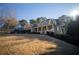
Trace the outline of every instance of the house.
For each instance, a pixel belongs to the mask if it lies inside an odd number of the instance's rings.
[[[54,30],[54,26],[52,20],[53,19],[48,19],[39,23],[32,24],[31,32],[39,32],[41,34],[46,34],[48,32],[46,31],[51,31],[52,30],[53,31]]]
[[[11,33],[21,33],[25,30],[24,29],[20,24],[16,25],[10,32]]]
[[[26,24],[23,26],[20,24],[18,24],[18,26],[17,24],[11,32],[12,33],[26,33],[30,32],[31,27],[30,24]]]
[[[66,34],[67,30],[68,23],[70,23],[71,18],[69,16],[63,15],[57,19],[48,19],[41,22],[32,24],[31,32],[39,32],[41,34],[46,34],[48,32],[52,32],[56,34]]]

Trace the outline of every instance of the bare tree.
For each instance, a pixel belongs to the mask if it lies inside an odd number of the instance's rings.
[[[0,27],[3,23],[4,24],[1,28],[1,30],[6,31],[8,30],[9,31],[15,27],[18,23],[17,19],[16,18],[16,13],[14,9],[6,8],[2,9],[0,9]]]
[[[26,30],[30,30],[31,28],[31,24],[27,23],[24,25],[24,29]]]
[[[7,31],[9,31],[13,29],[18,23],[17,19],[13,18],[5,18],[4,25],[2,28]]]

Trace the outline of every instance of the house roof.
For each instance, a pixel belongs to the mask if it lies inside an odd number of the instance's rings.
[[[32,24],[32,28],[36,27],[47,26],[51,24],[53,24],[53,19],[48,19],[39,23],[36,23]]]

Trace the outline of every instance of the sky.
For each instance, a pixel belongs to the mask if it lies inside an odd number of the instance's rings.
[[[75,4],[71,3],[70,4],[66,3],[61,4],[63,3],[15,3],[17,4],[13,3],[7,3],[9,4],[5,3],[7,4],[3,3],[5,4],[1,3],[0,5],[0,9],[11,8],[9,9],[14,9],[16,12],[16,16],[18,20],[25,19],[28,21],[31,19],[35,19],[39,17],[44,17],[51,18],[55,18],[56,19],[62,15],[69,15],[70,11],[74,9],[78,9],[79,9],[79,8],[78,8],[79,4]]]

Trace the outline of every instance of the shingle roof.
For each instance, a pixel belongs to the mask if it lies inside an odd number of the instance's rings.
[[[53,23],[53,20],[52,19],[48,19],[39,23],[32,24],[32,28],[35,27],[47,26],[48,25]]]

